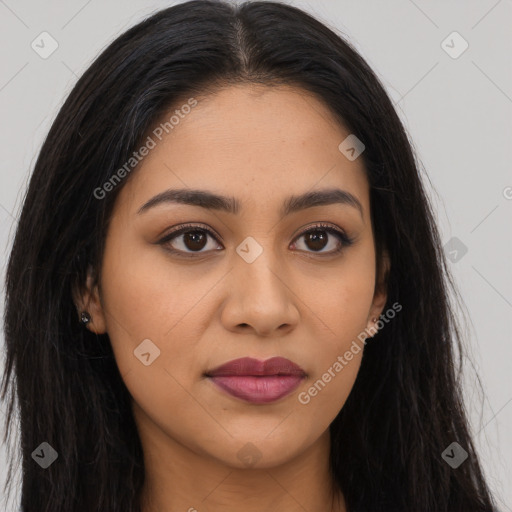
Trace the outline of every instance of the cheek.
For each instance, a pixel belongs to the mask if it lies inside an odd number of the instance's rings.
[[[195,393],[183,375],[176,375],[172,369],[168,369],[162,360],[158,359],[149,367],[143,368],[128,373],[123,380],[133,400],[133,408],[141,437],[149,437],[155,438],[164,434],[166,444],[175,440],[197,453],[208,453],[208,447],[226,441],[226,430],[216,418],[216,411],[209,412],[210,406],[204,403],[200,393]]]
[[[154,358],[160,349],[161,331],[171,329],[173,319],[169,317],[169,311],[175,310],[172,303],[173,294],[169,293],[163,296],[163,288],[159,280],[162,271],[150,263],[139,250],[121,236],[108,238],[103,261],[102,282],[102,305],[109,337],[121,375],[143,365],[133,352],[144,342]],[[164,314],[163,308],[166,303],[167,308]],[[163,325],[164,319],[169,325]],[[156,348],[150,344],[155,343]]]
[[[328,424],[332,421],[344,404],[355,382],[361,363],[364,347],[364,330],[367,326],[367,319],[369,300],[367,293],[355,294],[351,293],[344,297],[338,294],[339,300],[327,302],[322,310],[322,320],[329,328],[323,335],[315,338],[318,342],[314,352],[314,362],[309,371],[309,378],[302,389],[304,395],[298,397],[300,403],[310,408],[310,414],[314,417],[320,418]]]
[[[332,350],[341,351],[367,327],[368,317],[373,301],[375,282],[375,275],[372,258],[367,256],[365,261],[361,258],[352,258],[332,270],[328,276],[324,275],[317,279],[312,280],[309,275],[302,278],[302,285],[299,291],[301,299],[309,308],[316,327],[322,332],[325,347],[332,357]]]
[[[210,435],[203,427],[206,419],[199,394],[196,398],[193,383],[199,378],[204,368],[200,367],[197,347],[201,328],[194,318],[208,315],[201,297],[216,283],[207,278],[192,288],[182,273],[171,273],[160,262],[163,258],[148,260],[142,251],[139,255],[134,250],[130,255],[115,259],[106,252],[103,293],[107,314],[107,328],[117,365],[134,403],[134,411],[141,416],[150,418],[150,422],[144,421],[145,428],[154,424],[169,435],[186,443],[190,442],[189,447],[200,451],[199,440]]]
[[[133,249],[116,258],[107,249],[104,265],[103,295],[107,313],[107,328],[117,365],[134,400],[164,422],[168,419],[165,410],[180,410],[191,414],[191,420],[205,421],[193,407],[194,401],[189,391],[193,393],[193,384],[201,379],[204,369],[204,355],[198,346],[203,338],[203,331],[212,314],[212,307],[207,295],[219,279],[214,273],[195,279],[185,271],[179,272],[169,270],[170,266],[164,257],[148,257],[150,251]]]
[[[111,333],[121,333],[116,338],[130,338],[134,341],[149,338],[161,339],[186,313],[192,306],[196,293],[186,293],[191,289],[183,272],[170,272],[171,265],[168,260],[159,253],[160,247],[149,247],[148,243],[138,241],[132,236],[124,236],[120,223],[112,227],[112,234],[107,240],[103,262],[102,283],[103,306],[106,311],[107,330]]]
[[[299,391],[297,399],[307,418],[312,421],[311,429],[327,428],[343,407],[352,389],[361,365],[364,348],[364,330],[367,326],[367,318],[373,295],[373,283],[364,278],[353,276],[344,280],[333,281],[315,296],[316,307],[312,308],[319,312],[320,320],[317,324],[317,332],[312,334],[311,339],[315,340],[314,350],[309,349],[312,362],[308,372],[309,377]]]
[[[318,371],[311,375],[297,396],[298,403],[304,408],[306,416],[313,422],[323,423],[313,428],[327,428],[343,407],[352,389],[360,367],[363,352],[362,346],[356,349],[350,350],[350,360],[345,359],[344,352],[338,355],[333,355],[327,364],[317,366]]]
[[[370,246],[366,251],[347,261],[332,273],[330,279],[323,279],[323,285],[306,301],[314,313],[316,333],[312,331],[310,338],[315,340],[314,361],[309,373],[310,377],[300,391],[298,398],[299,403],[308,408],[312,416],[322,420],[326,426],[332,421],[344,404],[355,382],[362,360],[369,314],[374,294],[374,263]]]

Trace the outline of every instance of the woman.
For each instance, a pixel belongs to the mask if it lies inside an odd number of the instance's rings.
[[[435,222],[406,133],[375,74],[348,43],[300,9],[273,2],[252,2],[236,7],[224,2],[197,0],[162,10],[117,38],[86,71],[59,112],[39,155],[27,193],[7,268],[5,325],[7,357],[2,396],[10,395],[10,420],[18,397],[23,465],[21,507],[24,512],[209,510],[285,511],[489,511],[494,506],[470,437],[454,367],[454,348],[462,349],[448,297],[448,274]]]

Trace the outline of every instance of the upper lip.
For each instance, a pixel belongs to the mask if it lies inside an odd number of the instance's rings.
[[[304,370],[298,365],[288,359],[281,357],[273,357],[264,361],[248,357],[244,357],[230,361],[216,368],[205,373],[205,375],[210,377],[219,376],[262,376],[283,375],[306,376]]]

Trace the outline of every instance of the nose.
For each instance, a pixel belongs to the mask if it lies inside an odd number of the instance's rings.
[[[235,259],[234,267],[226,282],[226,297],[221,315],[221,319],[225,328],[231,331],[251,333],[262,337],[281,336],[294,329],[299,319],[299,311],[297,307],[298,298],[293,291],[293,285],[289,272],[270,255],[271,251],[266,249],[254,262],[249,263],[239,256]]]

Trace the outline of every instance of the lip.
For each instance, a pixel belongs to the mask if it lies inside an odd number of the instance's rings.
[[[254,404],[265,404],[273,402],[288,395],[297,388],[302,380],[306,375],[305,371],[298,365],[283,357],[274,357],[263,361],[247,357],[233,360],[205,373],[205,375],[221,390],[235,397]]]

